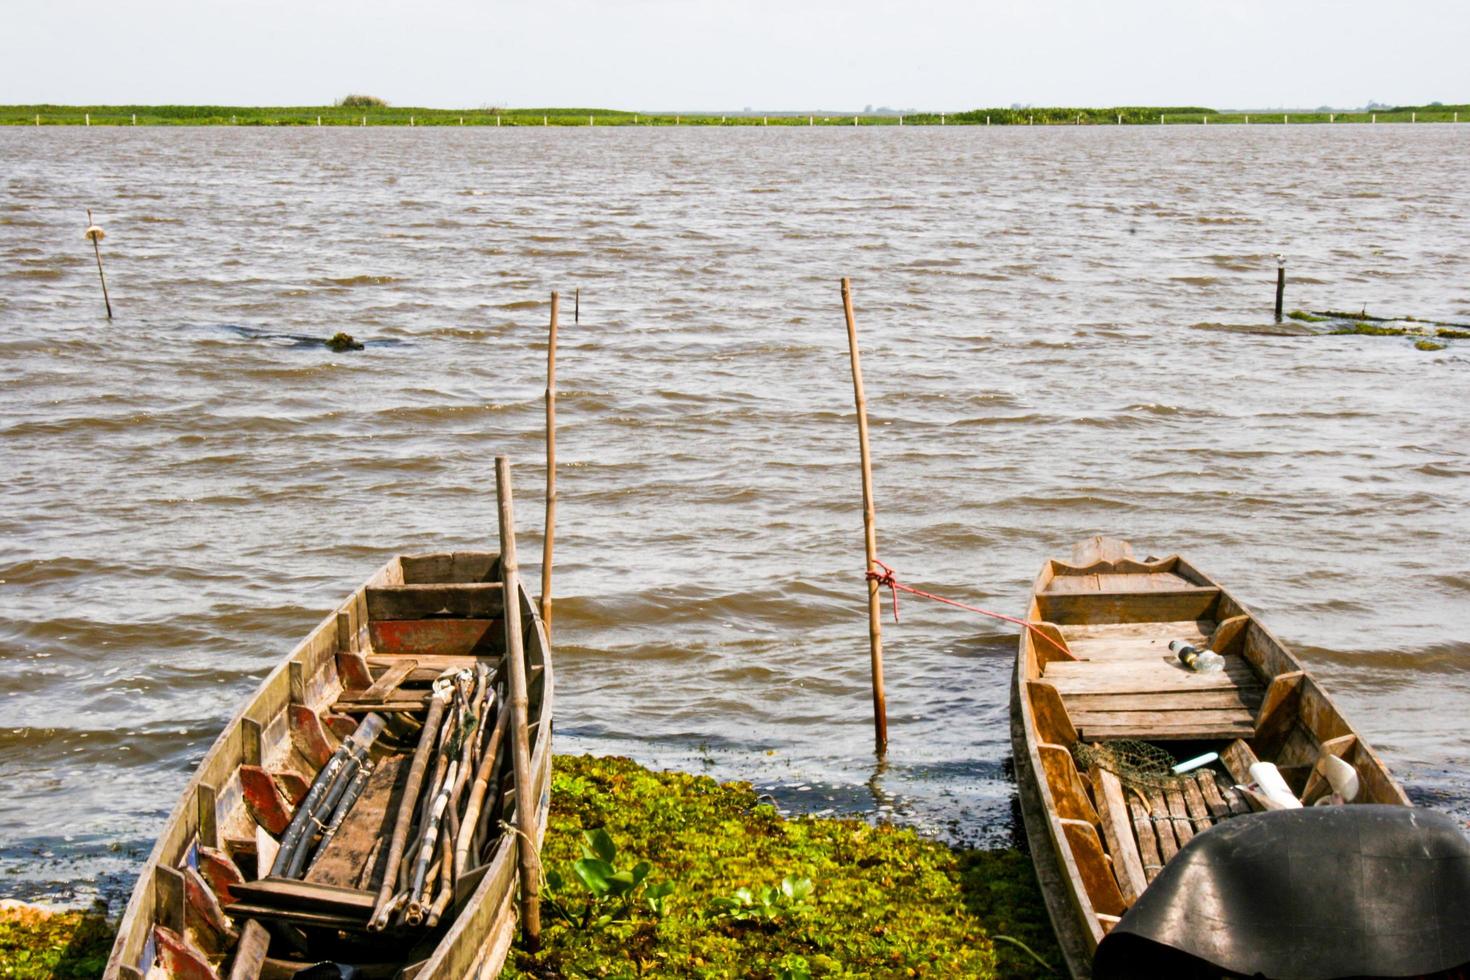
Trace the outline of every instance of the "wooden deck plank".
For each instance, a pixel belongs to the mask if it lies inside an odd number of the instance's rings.
[[[306,882],[356,889],[363,866],[378,840],[390,834],[408,771],[407,758],[402,756],[392,756],[381,761],[368,779],[361,795],[325,849],[316,856],[305,877]]]
[[[1167,639],[1196,635],[1202,638],[1212,633],[1216,626],[1214,620],[1183,620],[1160,622],[1077,624],[1064,625],[1061,629],[1069,644],[1077,640],[1116,638],[1161,637]]]
[[[1147,787],[1142,790],[1149,801],[1149,813],[1158,841],[1162,859],[1165,864],[1177,854],[1179,846],[1172,819],[1162,791],[1156,787]]]
[[[492,619],[500,617],[504,612],[503,583],[462,583],[432,584],[416,584],[366,588],[365,595],[370,620],[413,620],[443,617]]]
[[[1201,618],[1210,614],[1220,596],[1220,589],[1204,586],[1191,586],[1181,589],[1165,591],[1106,591],[1069,593],[1047,591],[1036,594],[1035,599],[1043,619],[1063,626],[1076,623],[1169,622]]]
[[[1115,663],[1102,663],[1057,661],[1046,665],[1041,679],[1054,685],[1062,694],[1107,693],[1142,693],[1237,688],[1245,685],[1256,686],[1260,683],[1250,666],[1237,658],[1227,658],[1223,670],[1209,673],[1197,673],[1172,660],[1159,659],[1153,662],[1138,661]]]
[[[1178,786],[1170,785],[1163,788],[1163,795],[1169,814],[1173,819],[1171,825],[1178,843],[1181,848],[1193,838],[1194,831],[1185,797]]]
[[[1192,828],[1195,833],[1201,832],[1213,825],[1213,820],[1200,788],[1194,779],[1187,778],[1180,780],[1179,786],[1183,793],[1189,815],[1192,820]]]
[[[1242,686],[1234,688],[1117,694],[1070,694],[1064,698],[1068,710],[1072,715],[1120,710],[1135,711],[1176,712],[1229,709],[1243,710],[1254,715],[1265,689],[1258,686]]]
[[[1163,860],[1159,850],[1158,840],[1148,810],[1134,793],[1128,792],[1127,803],[1132,822],[1146,881],[1151,884],[1163,868]]]
[[[1167,728],[1154,728],[1145,732],[1130,726],[1110,726],[1093,725],[1080,732],[1082,737],[1089,741],[1110,741],[1126,739],[1138,740],[1145,737],[1151,741],[1206,741],[1248,737],[1250,733],[1249,727],[1224,725],[1210,726],[1199,724],[1183,724]]]
[[[1073,593],[1096,592],[1099,587],[1097,575],[1093,574],[1085,575],[1058,575],[1049,582],[1045,591],[1057,593]]]
[[[1203,797],[1212,818],[1217,822],[1231,816],[1231,810],[1220,791],[1215,778],[1215,773],[1209,769],[1198,770],[1194,777]]]
[[[1093,766],[1090,772],[1096,805],[1115,876],[1125,905],[1132,906],[1147,887],[1147,880],[1142,861],[1130,823],[1128,807],[1117,775],[1098,766]]]

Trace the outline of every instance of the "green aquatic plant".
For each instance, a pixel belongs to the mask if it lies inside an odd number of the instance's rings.
[[[1418,339],[1414,345],[1417,350],[1429,352],[1444,350],[1446,345],[1427,339]]]
[[[0,976],[10,980],[90,980],[101,975],[106,963],[115,934],[115,927],[97,912],[54,912],[32,907],[0,909]]]
[[[324,342],[327,347],[334,352],[341,352],[364,349],[364,344],[355,340],[351,335],[340,331]]]
[[[519,950],[507,966],[506,977],[633,976],[751,977],[760,980],[809,977],[906,976],[991,978],[1000,975],[985,919],[969,910],[957,852],[910,829],[849,819],[784,818],[745,783],[721,784],[706,776],[647,770],[626,759],[558,755],[553,769],[551,815],[541,855],[544,867],[566,869],[584,857],[585,829],[600,827],[622,852],[656,855],[658,877],[676,883],[656,918],[632,916],[589,930],[556,914],[543,916],[542,950],[534,954]],[[802,892],[802,878],[821,883],[803,896],[799,912],[771,922],[747,922],[706,915],[711,903],[768,878],[774,868],[791,881],[791,899]],[[1049,939],[1011,930],[1045,957],[1054,949]],[[1029,863],[1021,856],[1015,868],[1032,880]],[[1036,908],[1016,914],[1046,919],[1035,896]],[[762,897],[751,887],[753,904]]]
[[[1436,334],[1439,338],[1446,339],[1470,339],[1470,331],[1447,328],[1440,328],[1436,330]]]
[[[1408,332],[1406,328],[1381,326],[1384,321],[1379,320],[1374,322],[1355,322],[1334,329],[1328,332],[1333,335],[1393,336],[1403,336]]]
[[[795,879],[789,876],[782,879],[779,887],[771,886],[755,889],[744,887],[737,888],[730,896],[715,898],[707,905],[706,914],[710,919],[726,919],[739,922],[760,922],[771,923],[797,915],[804,911],[807,900],[813,892],[813,882],[808,878]]]
[[[1300,310],[1294,310],[1287,314],[1288,318],[1302,322],[1313,323],[1327,322],[1328,318],[1324,316],[1320,316]]]
[[[573,873],[586,890],[588,896],[579,922],[564,911],[558,900],[568,892],[566,882],[560,874],[553,870],[546,873],[547,890],[555,905],[555,911],[568,921],[585,929],[599,929],[618,921],[626,921],[642,888],[648,908],[656,915],[663,915],[665,899],[675,890],[672,882],[663,882],[643,887],[653,867],[648,861],[640,861],[631,868],[617,868],[617,846],[604,828],[583,832],[582,857],[573,864]]]

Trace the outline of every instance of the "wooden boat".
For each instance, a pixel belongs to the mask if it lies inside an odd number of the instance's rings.
[[[394,557],[331,613],[272,671],[204,757],[163,830],[132,894],[106,969],[105,977],[281,978],[323,961],[353,965],[364,977],[445,978],[498,975],[515,928],[517,834],[502,830],[522,803],[538,808],[537,828],[544,828],[549,799],[553,684],[550,650],[536,607],[516,580],[526,676],[532,786],[515,788],[505,684],[508,671],[505,594],[498,554],[459,552]],[[456,837],[443,815],[426,848],[413,841],[432,811],[436,776],[444,785],[445,806],[473,832]],[[412,925],[414,906],[396,895],[422,873],[418,925]],[[403,836],[401,867],[385,891],[382,883],[398,836]],[[330,777],[340,782],[339,796],[310,795]],[[405,800],[418,769],[420,794]],[[282,853],[299,854],[295,875]],[[438,868],[416,867],[423,851]],[[456,779],[460,761],[476,778]],[[304,832],[292,838],[292,821],[299,816]],[[371,921],[389,903],[381,928]]]
[[[1097,537],[1077,544],[1071,561],[1049,560],[1036,580],[1027,619],[1040,626],[1022,632],[1012,691],[1012,741],[1024,824],[1054,928],[1074,977],[1089,977],[1100,944],[1182,850],[1211,826],[1253,813],[1265,801],[1239,789],[1254,782],[1248,767],[1259,760],[1274,763],[1293,793],[1308,806],[1332,790],[1324,777],[1324,755],[1338,756],[1352,766],[1360,782],[1355,802],[1409,806],[1409,801],[1384,764],[1287,648],[1227,591],[1178,556],[1137,561],[1126,542]],[[1123,740],[1148,743],[1179,762],[1214,750],[1220,761],[1177,779],[1131,781],[1125,766],[1082,765]],[[1175,639],[1222,654],[1224,670],[1204,674],[1189,669],[1168,650]]]

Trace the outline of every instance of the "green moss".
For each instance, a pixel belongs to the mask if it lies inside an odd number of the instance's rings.
[[[1326,322],[1329,318],[1309,313],[1301,310],[1294,310],[1287,314],[1288,318],[1302,322],[1311,323],[1315,323]]]
[[[1444,350],[1446,345],[1427,339],[1421,339],[1416,341],[1414,345],[1417,350],[1424,351],[1435,351]]]
[[[1470,331],[1445,328],[1441,328],[1436,331],[1437,336],[1443,339],[1470,339]]]
[[[557,757],[553,779],[552,813],[542,857],[546,869],[575,884],[584,830],[603,827],[616,843],[619,866],[645,860],[654,864],[646,882],[673,884],[660,918],[640,902],[623,921],[583,930],[586,890],[568,883],[543,910],[543,949],[538,954],[516,953],[506,975],[542,977],[595,976],[801,977],[932,976],[994,977],[1029,958],[1012,947],[1000,955],[988,936],[987,922],[998,922],[1039,951],[1053,951],[1028,861],[1014,854],[993,858],[964,856],[909,829],[845,820],[781,817],[745,784],[719,784],[708,777],[649,771],[623,758]],[[797,908],[768,922],[710,915],[712,900],[778,884],[785,878],[811,878],[815,890]]]
[[[1382,326],[1378,323],[1362,322],[1355,322],[1345,326],[1334,329],[1329,332],[1334,335],[1394,336],[1402,336],[1406,334],[1406,328]]]
[[[9,980],[89,980],[102,974],[114,937],[114,927],[96,913],[63,912],[53,913],[38,909],[23,907],[0,910],[0,975]]]

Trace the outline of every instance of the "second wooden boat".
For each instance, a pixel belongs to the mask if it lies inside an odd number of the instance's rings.
[[[1078,544],[1070,561],[1048,560],[1037,580],[1021,640],[1012,693],[1012,741],[1024,823],[1051,919],[1074,978],[1098,975],[1265,976],[1423,975],[1470,961],[1463,929],[1470,895],[1470,851],[1450,818],[1414,809],[1384,763],[1286,647],[1226,590],[1178,556],[1137,561],[1126,542],[1096,537]],[[1223,670],[1192,670],[1169,648],[1172,641],[1223,656]],[[1290,798],[1277,813],[1260,762],[1273,763]],[[1174,766],[1204,756],[1205,763],[1181,774]],[[1394,898],[1375,900],[1374,888]]]
[[[180,977],[192,980],[282,978],[323,962],[368,977],[448,980],[499,973],[516,927],[516,807],[535,806],[542,833],[549,801],[553,683],[550,650],[536,607],[519,583],[509,601],[518,604],[529,709],[531,785],[514,786],[509,715],[506,593],[498,554],[458,552],[394,557],[331,613],[276,667],[203,757],[139,877],[105,971],[105,978]]]

